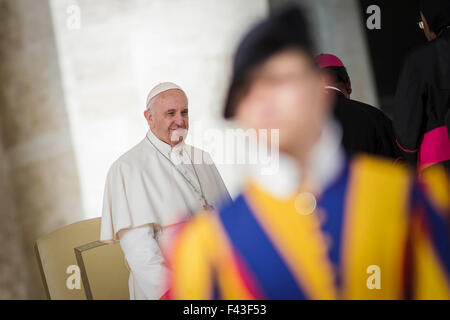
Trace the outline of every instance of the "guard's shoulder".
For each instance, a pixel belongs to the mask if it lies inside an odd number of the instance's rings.
[[[406,181],[409,181],[413,179],[413,172],[408,165],[399,164],[395,163],[390,159],[378,156],[370,155],[362,155],[362,154],[354,157],[351,162],[351,168],[358,172],[389,181],[391,179],[395,178],[402,179]]]
[[[213,227],[213,217],[214,213],[206,212],[199,212],[197,215],[183,225],[177,232],[170,246],[165,246],[166,258],[171,270],[170,276],[171,288],[170,296],[174,299],[208,299],[209,295],[211,268],[216,265],[217,254],[221,250],[217,243],[220,243],[220,237],[215,231]],[[202,279],[206,281],[198,281]]]
[[[185,239],[188,238],[204,239],[211,235],[214,227],[214,217],[216,214],[215,212],[203,211],[199,211],[195,216],[185,223],[178,234],[177,238],[182,237]]]
[[[450,178],[447,171],[445,170],[443,166],[435,165],[424,170],[421,175],[420,182],[423,190],[426,195],[432,202],[436,207],[440,208],[442,212],[450,213]]]
[[[165,252],[167,252],[167,258],[170,263],[173,263],[173,259],[193,255],[204,258],[207,256],[211,256],[217,246],[218,237],[217,228],[217,221],[214,220],[215,213],[209,212],[199,212],[191,219],[183,223],[173,235],[171,241],[167,241],[165,248]],[[186,258],[183,264],[189,264],[194,262]]]

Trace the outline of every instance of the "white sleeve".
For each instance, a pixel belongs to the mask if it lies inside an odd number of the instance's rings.
[[[168,269],[165,265],[163,256],[154,235],[154,229],[152,225],[145,225],[143,226],[131,229],[121,232],[120,237],[120,244],[130,268],[136,284],[140,288],[144,295],[145,299],[158,299],[168,290],[166,282]]]

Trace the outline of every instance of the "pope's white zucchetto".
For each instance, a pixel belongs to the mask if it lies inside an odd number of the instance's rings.
[[[182,88],[176,84],[171,82],[162,82],[164,83],[160,83],[154,87],[152,89],[149,93],[147,97],[146,103],[146,107],[148,110],[150,100],[157,95],[165,91],[172,89],[178,89],[184,92]]]

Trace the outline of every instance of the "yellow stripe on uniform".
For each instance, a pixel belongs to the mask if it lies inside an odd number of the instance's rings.
[[[210,249],[204,244],[209,244],[214,247],[214,236],[211,236],[208,220],[199,215],[184,226],[177,238],[173,248],[172,263],[173,270],[172,275],[172,291],[173,299],[181,300],[188,299],[196,300],[199,299],[210,299],[212,296],[212,275]]]
[[[233,252],[232,247],[226,234],[222,227],[216,219],[212,223],[217,241],[216,256],[215,262],[217,263],[218,279],[221,291],[221,298],[227,300],[245,300],[256,299],[249,291],[242,278],[243,275],[239,272],[239,268]]]
[[[240,276],[233,256],[231,247],[227,238],[215,215],[208,213],[200,213],[188,224],[178,237],[174,246],[172,283],[173,281],[172,294],[174,299],[213,299],[213,281],[217,279],[222,300],[223,299],[240,299],[244,300],[254,298],[247,289]]]
[[[450,182],[448,176],[442,167],[438,166],[433,166],[426,169],[422,172],[422,180],[426,187],[426,192],[433,205],[439,210],[436,211],[440,214],[450,214]]]
[[[334,284],[334,271],[328,258],[326,242],[321,232],[318,218],[316,214],[303,215],[297,212],[295,206],[295,198],[291,198],[283,201],[274,198],[260,189],[254,184],[250,184],[247,191],[247,198],[256,218],[285,262],[303,292],[311,299],[336,299],[336,294]]]
[[[437,256],[430,239],[421,229],[420,223],[417,219],[413,221],[413,236],[414,254],[412,264],[414,265],[413,278],[413,286],[414,290],[413,297],[415,299],[450,299],[450,288],[444,268]]]
[[[407,228],[407,215],[411,177],[406,168],[395,167],[389,162],[381,159],[362,156],[355,159],[351,167],[349,185],[345,207],[345,214],[343,223],[342,272],[342,299],[402,299],[403,260],[405,255]],[[376,289],[379,283],[381,288]]]

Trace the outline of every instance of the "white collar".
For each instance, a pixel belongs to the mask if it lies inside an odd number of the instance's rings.
[[[322,190],[332,183],[337,177],[344,167],[345,157],[341,145],[342,130],[334,120],[329,120],[323,129],[320,138],[313,147],[308,157],[308,168],[312,177],[319,185]],[[293,158],[280,152],[279,159],[279,167],[276,173],[271,175],[262,175],[259,165],[250,167],[250,178],[254,181],[261,187],[274,196],[280,198],[287,198],[297,192],[302,178],[301,172]]]
[[[177,151],[178,151],[182,152],[185,148],[185,144],[184,139],[179,143],[173,147],[161,140],[150,130],[149,129],[146,135],[149,140],[150,140],[151,144],[155,147],[163,154],[167,157],[170,158],[173,153]]]
[[[330,89],[338,91],[343,94],[342,90],[339,89],[339,88],[332,86],[326,86],[324,88],[326,89]]]

